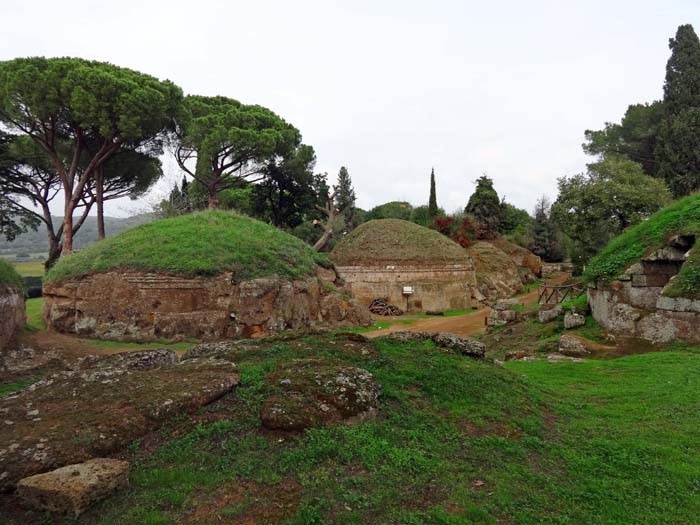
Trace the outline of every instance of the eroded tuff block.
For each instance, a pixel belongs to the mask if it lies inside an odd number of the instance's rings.
[[[52,512],[72,514],[77,517],[95,503],[128,486],[129,462],[114,459],[98,458],[81,463],[65,466],[49,472],[28,477],[21,480],[18,484],[18,494],[27,507],[37,510],[47,510]]]

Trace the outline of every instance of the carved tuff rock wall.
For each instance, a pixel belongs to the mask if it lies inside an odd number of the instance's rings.
[[[472,291],[476,286],[475,274],[471,265],[448,264],[443,266],[396,266],[392,265],[376,266],[338,266],[337,271],[348,284],[353,294],[362,305],[367,306],[376,298],[387,297],[390,303],[408,311],[442,311],[467,309],[472,307]],[[404,286],[412,287],[413,293],[407,296],[403,295]]]
[[[318,268],[317,275],[294,281],[271,278],[234,282],[230,273],[209,277],[189,278],[133,271],[113,271],[62,282],[44,283],[44,317],[50,327],[58,331],[114,340],[149,341],[162,338],[175,339],[193,337],[205,340],[253,336],[325,323],[337,326],[366,325],[370,323],[368,313],[346,294],[336,288],[337,276],[334,271]]]
[[[695,342],[700,342],[700,300],[680,297],[673,298],[663,295],[664,289],[672,278],[677,275],[686,258],[687,251],[695,241],[694,237],[685,238],[681,237],[675,239],[668,247],[661,249],[628,268],[623,277],[609,283],[599,282],[587,291],[593,317],[611,333],[642,338],[655,343],[669,342],[677,339]]]
[[[26,323],[24,295],[20,292],[4,285],[0,285],[0,353],[4,350],[12,339],[18,329]]]

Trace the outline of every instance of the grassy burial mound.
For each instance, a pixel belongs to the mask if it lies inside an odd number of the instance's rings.
[[[697,327],[700,322],[700,250],[696,241],[700,228],[700,195],[694,194],[671,204],[613,240],[587,267],[585,277],[593,284],[587,293],[594,318],[609,331],[615,334],[636,336],[657,343],[677,340],[700,341]]]
[[[435,231],[407,221],[396,219],[371,220],[360,226],[342,240],[332,252],[331,259],[337,265],[340,275],[351,287],[355,295],[362,304],[369,305],[374,299],[385,298],[391,304],[407,310],[420,312],[433,311],[464,310],[472,307],[472,291],[476,286],[472,261],[465,250],[455,242]],[[411,287],[411,294],[404,294],[405,287]]]
[[[327,264],[323,255],[317,253],[302,241],[278,229],[243,215],[221,211],[207,211],[151,222],[131,229],[64,258],[47,274],[46,281],[55,281],[78,278],[93,273],[119,269],[150,271],[189,276],[204,275],[214,275],[224,272],[233,272],[240,280],[275,276],[285,278],[297,278],[313,274],[317,264]]]
[[[435,231],[405,220],[395,219],[379,219],[370,221],[361,225],[343,239],[334,249],[331,257],[334,263],[339,266],[374,265],[416,265],[461,264],[471,266],[471,262],[464,249],[450,239]]]
[[[46,302],[44,314],[49,325],[59,331],[107,339],[141,341],[190,337],[206,339],[254,336],[291,328],[302,328],[318,323],[352,325],[368,323],[368,315],[344,292],[335,272],[324,256],[318,254],[302,241],[272,226],[238,214],[220,211],[208,211],[144,224],[64,258],[48,273],[44,287]]]
[[[672,238],[679,235],[694,238],[700,233],[700,194],[693,194],[666,207],[611,241],[605,249],[588,264],[584,276],[590,281],[609,281],[620,277],[630,265],[666,246]],[[700,255],[698,247],[694,245],[690,251],[689,256],[670,286],[663,292],[667,295],[700,298]]]

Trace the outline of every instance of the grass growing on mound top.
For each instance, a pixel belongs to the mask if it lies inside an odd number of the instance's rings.
[[[246,279],[275,276],[286,278],[295,278],[314,273],[315,264],[325,264],[325,256],[318,254],[302,241],[274,227],[242,215],[221,211],[207,211],[153,222],[133,228],[78,252],[62,258],[47,275],[46,281],[62,280],[115,269],[132,269],[184,275],[213,275],[226,271],[232,271],[237,279]]]
[[[343,239],[334,249],[331,256],[333,262],[340,265],[410,263],[458,263],[465,264],[469,261],[466,252],[462,247],[438,232],[404,220],[396,219],[381,219],[370,221],[361,225]]]
[[[610,242],[603,251],[591,260],[584,273],[584,278],[589,281],[598,280],[608,281],[616,278],[631,264],[646,255],[664,246],[667,240],[675,234],[700,234],[700,194],[694,194],[675,202],[659,211],[646,220],[630,229]],[[700,263],[699,256],[690,256],[673,285],[683,290],[693,290],[700,293]]]
[[[6,285],[14,289],[19,290],[23,290],[23,281],[21,277],[14,268],[14,267],[4,260],[0,258],[0,285]]]

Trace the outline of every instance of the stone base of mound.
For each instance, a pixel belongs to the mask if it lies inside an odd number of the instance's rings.
[[[588,297],[594,319],[608,331],[613,334],[644,339],[653,343],[665,343],[677,340],[700,343],[700,300],[681,297],[667,297],[664,292],[685,262],[687,247],[669,246],[658,250],[629,267],[620,279],[610,282],[598,282],[595,286],[588,289]]]
[[[24,325],[26,321],[24,296],[21,292],[0,284],[0,353],[4,350],[13,338],[17,330]]]
[[[369,325],[369,313],[341,289],[335,270],[318,268],[316,275],[293,281],[276,278],[263,278],[236,282],[230,272],[210,277],[185,277],[134,271],[112,271],[61,282],[44,283],[44,317],[49,327],[57,331],[91,337],[139,342],[166,339],[179,340],[187,338],[206,340],[260,336],[288,329],[304,328],[320,324],[335,326]]]
[[[348,284],[353,294],[362,305],[369,306],[376,298],[387,298],[388,303],[410,312],[462,310],[472,308],[472,291],[476,285],[473,269],[467,265],[454,264],[442,266],[405,265],[359,266],[338,266],[338,272]],[[406,287],[410,288],[410,294],[406,293]]]

